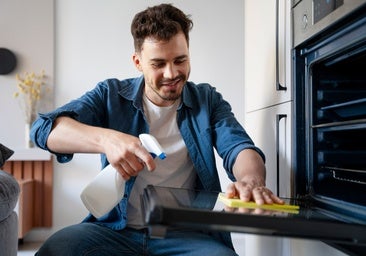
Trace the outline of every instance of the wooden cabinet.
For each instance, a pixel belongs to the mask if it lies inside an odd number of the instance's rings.
[[[34,196],[35,180],[31,179],[23,179],[18,181],[20,188],[20,193],[17,205],[15,210],[18,216],[18,238],[23,239],[26,234],[33,228],[34,222],[33,217],[34,219],[34,200],[35,200]]]
[[[26,234],[33,228],[38,227],[52,227],[53,193],[53,162],[49,152],[43,152],[38,149],[31,149],[29,150],[14,150],[15,152],[13,156],[3,165],[3,170],[13,175],[19,183],[21,191],[20,194],[17,207],[17,211],[19,220],[18,238],[23,239]]]

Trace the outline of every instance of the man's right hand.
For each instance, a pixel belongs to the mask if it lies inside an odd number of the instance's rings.
[[[143,147],[139,138],[134,136],[110,129],[83,124],[69,117],[62,116],[57,118],[47,141],[47,147],[54,152],[63,153],[104,153],[106,156],[109,162],[121,175],[127,181],[131,176],[135,176],[146,167],[148,171],[153,171],[156,166],[154,160],[148,151]]]
[[[110,131],[105,139],[103,143],[105,149],[104,151],[110,164],[120,173],[125,180],[128,180],[131,176],[135,176],[146,167],[148,171],[153,171],[156,166],[153,158],[149,152],[143,147],[139,138],[134,136],[116,131]]]

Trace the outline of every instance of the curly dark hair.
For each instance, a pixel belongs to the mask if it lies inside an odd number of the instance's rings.
[[[131,27],[131,31],[134,41],[135,52],[140,52],[143,43],[146,37],[152,37],[158,40],[162,40],[166,41],[170,39],[178,33],[182,31],[184,34],[188,44],[189,44],[189,31],[193,28],[193,23],[189,15],[184,14],[181,10],[177,8],[170,4],[160,4],[160,5],[149,7],[145,10],[136,14],[132,22]]]

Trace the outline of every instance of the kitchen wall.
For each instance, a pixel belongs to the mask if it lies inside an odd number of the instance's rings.
[[[12,95],[15,88],[15,73],[25,70],[45,68],[50,74],[49,84],[54,86],[54,107],[59,106],[93,88],[97,82],[110,77],[125,78],[140,75],[135,69],[132,63],[133,44],[130,32],[130,23],[135,13],[147,7],[164,1],[154,1],[138,0],[132,1],[110,0],[99,1],[95,0],[26,0],[0,0],[0,46],[15,49],[20,56],[18,68],[11,74],[0,77],[0,109],[1,127],[0,142],[14,148],[22,147],[24,139],[24,126],[21,113]],[[244,119],[244,77],[243,73],[244,65],[244,4],[242,0],[172,0],[168,1],[191,15],[194,22],[190,44],[192,70],[190,80],[197,82],[208,82],[217,88],[232,105],[234,113],[242,123]],[[24,240],[44,240],[55,231],[67,225],[79,222],[86,216],[87,212],[79,197],[81,190],[100,170],[99,156],[88,154],[77,154],[71,162],[64,164],[54,163],[54,188],[53,225],[52,229],[34,229]],[[221,168],[222,163],[219,159],[217,165]],[[26,32],[28,37],[19,37]]]

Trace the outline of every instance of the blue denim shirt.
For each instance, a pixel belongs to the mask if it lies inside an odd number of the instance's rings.
[[[230,179],[234,181],[235,179],[232,173],[232,168],[238,153],[244,149],[253,149],[260,153],[264,160],[264,155],[253,143],[243,128],[236,119],[231,111],[231,107],[213,87],[208,84],[195,84],[187,81],[182,94],[182,102],[177,111],[177,122],[198,176],[196,188],[205,190],[216,191],[221,191],[214,153],[214,147],[223,160],[224,167]],[[46,142],[55,119],[60,116],[69,116],[83,123],[91,125],[114,129],[122,132],[137,136],[142,133],[149,133],[149,127],[143,111],[142,98],[144,83],[143,76],[124,80],[110,79],[101,82],[93,89],[81,97],[49,113],[43,114],[34,123],[31,130],[31,138],[38,147],[48,150]],[[108,214],[98,219],[90,215],[84,221],[90,221],[116,229],[121,229],[126,226],[127,206],[128,199],[135,179],[131,178],[126,184],[125,195],[121,202]],[[73,154],[60,154],[56,152],[51,152],[56,155],[59,162],[64,163],[72,160]],[[101,156],[102,168],[108,164],[106,157],[103,153]]]

